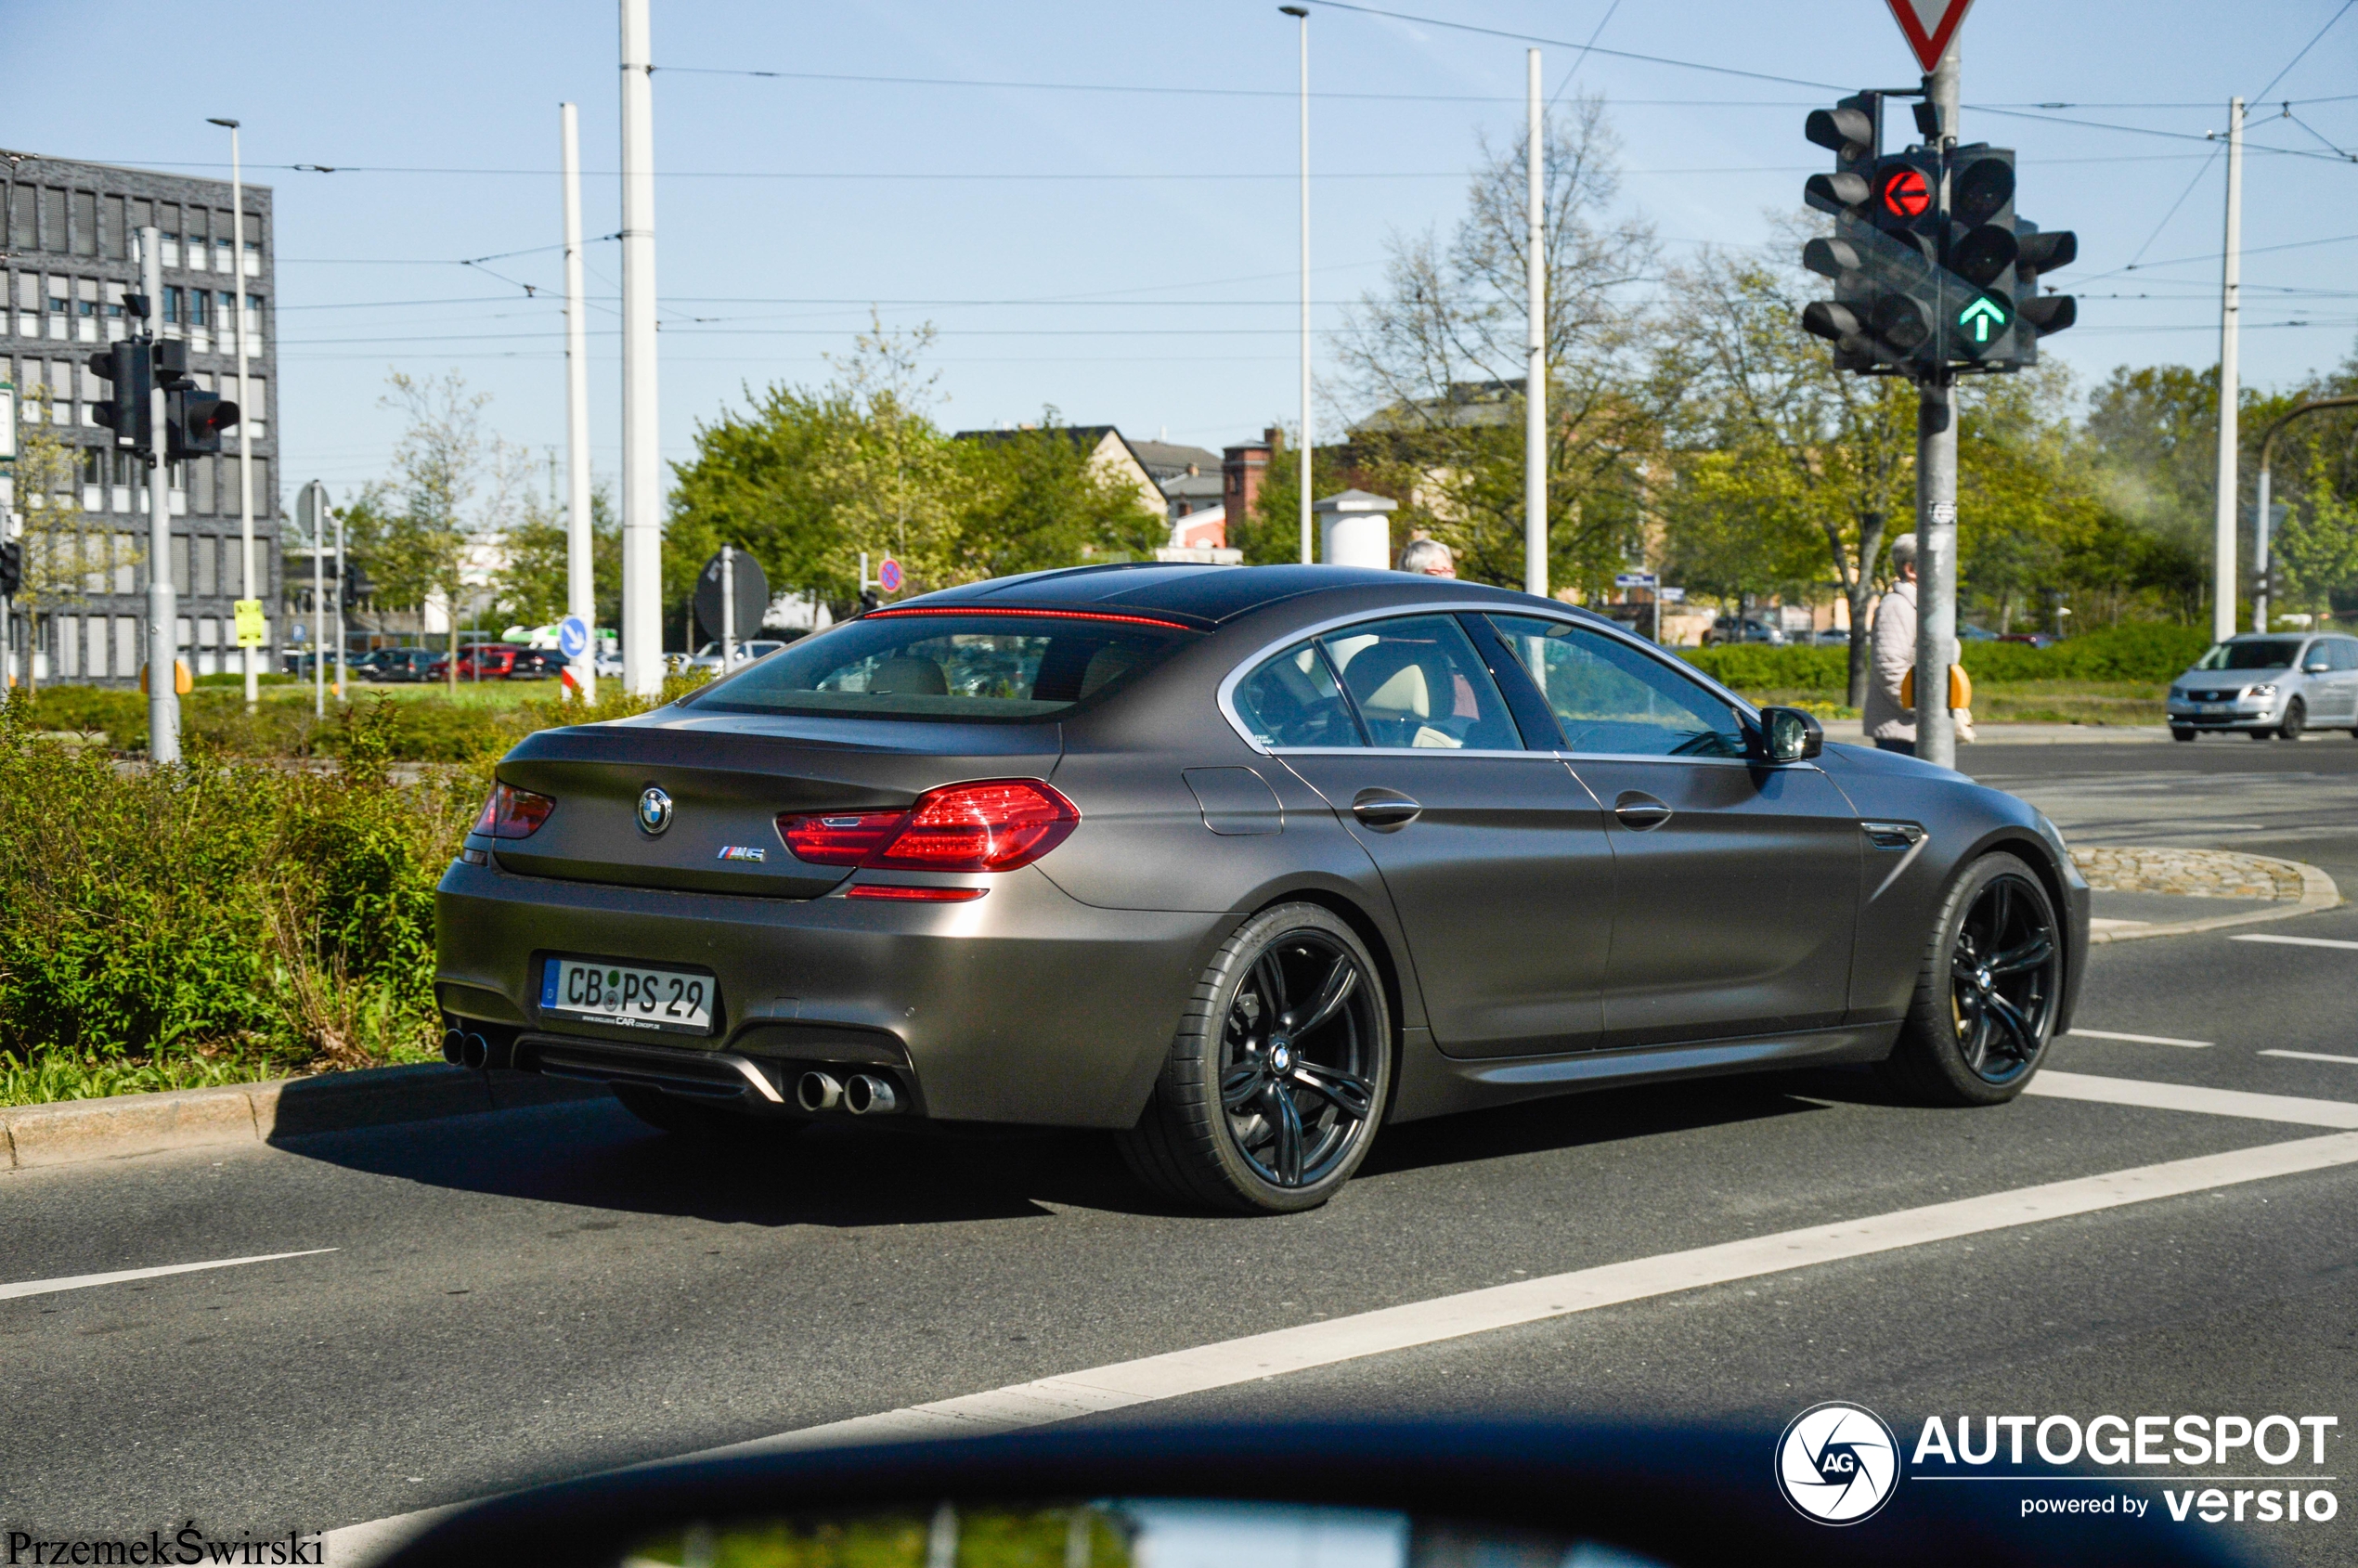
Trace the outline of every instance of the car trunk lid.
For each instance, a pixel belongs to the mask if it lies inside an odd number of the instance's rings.
[[[926,791],[949,783],[985,778],[1047,778],[1062,751],[1058,724],[957,724],[737,715],[659,717],[539,732],[518,745],[498,766],[499,779],[558,802],[546,822],[531,837],[491,844],[503,871],[567,880],[773,898],[806,899],[823,895],[851,875],[851,868],[807,863],[793,856],[775,825],[780,813],[863,812],[904,809]],[[667,825],[652,835],[639,825],[641,796],[659,789],[670,801]]]

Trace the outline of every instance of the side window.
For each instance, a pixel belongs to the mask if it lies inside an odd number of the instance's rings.
[[[1423,616],[1364,624],[1321,637],[1320,643],[1339,673],[1373,745],[1387,748],[1522,750],[1522,737],[1491,676],[1454,616]]]
[[[1232,698],[1238,716],[1260,745],[1273,748],[1303,747],[1358,747],[1367,744],[1326,660],[1314,644],[1306,641],[1266,660],[1237,686]]]
[[[1652,657],[1598,633],[1540,617],[1494,616],[1489,618],[1531,675],[1558,719],[1571,751],[1603,755],[1738,758],[1747,755],[1745,732],[1736,711],[1696,682]]]
[[[2358,642],[2347,638],[2335,638],[2327,643],[2333,668],[2338,671],[2358,669]]]

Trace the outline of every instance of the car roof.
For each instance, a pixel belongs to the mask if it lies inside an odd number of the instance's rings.
[[[895,603],[895,610],[916,604],[930,608],[1129,609],[1211,628],[1282,602],[1322,591],[1390,588],[1417,602],[1461,598],[1475,605],[1530,608],[1537,603],[1529,596],[1482,584],[1368,568],[1314,565],[1222,566],[1182,563],[1101,565],[1045,571],[958,586]],[[1574,607],[1546,601],[1554,611],[1569,611]]]

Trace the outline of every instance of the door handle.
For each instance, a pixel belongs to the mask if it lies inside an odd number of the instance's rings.
[[[1393,831],[1416,820],[1423,810],[1420,803],[1399,792],[1378,788],[1362,789],[1354,797],[1351,808],[1354,815],[1362,824],[1378,831]]]
[[[1672,809],[1660,799],[1638,791],[1626,791],[1615,800],[1614,812],[1618,820],[1630,830],[1639,832],[1652,830],[1669,821],[1673,814]]]

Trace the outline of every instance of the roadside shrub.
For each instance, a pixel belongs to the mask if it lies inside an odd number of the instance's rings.
[[[351,762],[334,772],[200,759],[180,768],[124,768],[106,754],[29,738],[20,700],[0,705],[0,811],[12,825],[10,854],[0,860],[0,1101],[252,1078],[308,1069],[431,1058],[435,1039],[431,983],[433,890],[481,796],[480,772],[441,769],[406,785],[394,783],[382,712],[354,714],[344,740]]]
[[[1968,641],[1962,645],[1961,662],[1977,683],[2066,680],[2166,682],[2189,667],[2209,645],[2209,634],[2198,628],[2162,623],[2130,623],[2066,640],[2046,650],[2021,643]],[[1731,687],[1747,692],[1770,690],[1843,693],[1846,688],[1848,650],[1838,646],[1770,646],[1758,643],[1679,650],[1680,655]]]
[[[266,701],[249,717],[237,692],[185,698],[187,761],[164,768],[42,737],[45,732],[103,730],[113,746],[145,745],[145,701],[136,693],[64,686],[0,699],[0,820],[10,823],[9,852],[0,858],[0,1105],[167,1088],[438,1057],[438,1021],[432,991],[434,888],[482,800],[496,756],[533,729],[622,718],[651,706],[610,684],[592,708],[538,698],[506,706],[372,695],[316,720],[307,703]],[[669,680],[658,701],[671,701],[707,677]]]

